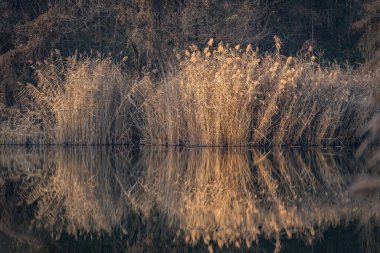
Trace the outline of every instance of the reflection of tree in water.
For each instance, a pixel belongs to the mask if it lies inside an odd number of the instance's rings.
[[[263,238],[276,240],[276,248],[280,249],[280,238],[298,237],[310,243],[330,227],[356,220],[366,224],[367,232],[373,231],[368,225],[379,221],[378,207],[379,195],[357,199],[349,196],[348,185],[351,177],[360,173],[360,169],[349,154],[334,154],[334,150],[317,151],[303,151],[284,149],[270,151],[208,148],[198,149],[144,149],[133,155],[129,149],[120,148],[116,150],[87,148],[73,149],[52,149],[47,151],[29,152],[18,150],[2,151],[0,186],[14,181],[16,198],[19,203],[24,202],[34,207],[32,226],[42,227],[58,238],[64,232],[76,236],[80,234],[112,234],[116,227],[127,237],[133,236],[131,231],[142,230],[165,234],[168,228],[177,232],[178,239],[189,244],[201,243],[221,247],[247,247]],[[135,214],[143,214],[143,220],[138,222]],[[156,240],[161,238],[155,234]]]

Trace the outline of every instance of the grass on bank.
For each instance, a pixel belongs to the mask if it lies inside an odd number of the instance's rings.
[[[1,143],[66,144],[102,144],[129,143],[131,139],[130,123],[129,121],[131,110],[128,96],[131,88],[128,76],[122,69],[120,65],[116,64],[109,58],[79,56],[76,54],[63,61],[59,54],[56,54],[36,68],[35,74],[37,85],[28,84],[23,90],[21,98],[22,108],[14,112],[8,119],[7,124],[3,124],[0,139]]]
[[[145,144],[174,145],[284,145],[288,144],[307,145],[346,144],[360,141],[362,129],[375,110],[370,104],[370,95],[375,86],[376,74],[350,68],[342,68],[337,65],[321,66],[310,48],[306,54],[298,57],[285,57],[280,54],[281,42],[276,37],[276,53],[261,55],[249,45],[245,49],[238,45],[230,47],[221,43],[214,45],[212,39],[202,51],[193,45],[186,51],[178,69],[156,83],[147,78],[140,81],[139,88],[143,90],[145,100],[142,112],[145,120],[142,129],[142,139]]]
[[[103,144],[127,144],[132,142],[132,135],[137,137],[143,145],[200,145],[211,146],[272,145],[317,145],[350,144],[360,142],[363,129],[378,108],[371,106],[371,94],[379,77],[377,73],[335,65],[319,64],[311,48],[305,53],[296,57],[286,57],[280,54],[281,41],[276,37],[275,52],[261,55],[249,45],[243,49],[239,44],[232,47],[220,43],[216,46],[211,39],[205,48],[199,49],[194,44],[179,57],[178,67],[160,79],[153,79],[148,74],[138,80],[131,80],[119,64],[113,62],[110,58],[74,56],[64,60],[56,54],[36,69],[36,85],[26,85],[20,99],[22,107],[11,110],[1,105],[2,119],[0,135],[0,143]]]

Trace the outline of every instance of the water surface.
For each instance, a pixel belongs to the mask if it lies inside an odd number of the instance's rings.
[[[355,180],[373,174],[376,169],[367,167],[364,161],[354,158],[353,151],[348,149],[270,149],[172,148],[152,148],[134,149],[127,147],[79,147],[51,147],[38,148],[0,147],[0,252],[220,252],[380,252],[380,197],[377,191],[354,194],[349,190]]]

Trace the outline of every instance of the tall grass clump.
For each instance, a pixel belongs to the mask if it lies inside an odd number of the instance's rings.
[[[275,52],[262,55],[249,44],[245,49],[238,45],[231,47],[222,43],[215,45],[211,39],[203,50],[194,45],[185,51],[185,56],[180,59],[179,67],[167,75],[156,83],[148,78],[141,79],[139,87],[145,95],[142,111],[144,120],[141,125],[143,142],[147,144],[186,145],[312,145],[351,144],[360,141],[360,132],[374,111],[370,106],[369,97],[375,84],[376,74],[332,64],[320,64],[312,49],[296,57],[286,57],[280,54],[281,41],[275,36]]]
[[[27,85],[24,89],[23,94],[24,116],[29,120],[25,141],[32,143],[77,144],[122,144],[131,142],[130,104],[128,97],[131,87],[129,78],[120,65],[115,63],[110,59],[99,56],[93,57],[74,55],[64,60],[56,52],[52,57],[36,67],[36,85]],[[21,131],[18,128],[23,126],[16,126],[15,131],[25,133],[25,129]],[[36,130],[35,134],[30,129]]]

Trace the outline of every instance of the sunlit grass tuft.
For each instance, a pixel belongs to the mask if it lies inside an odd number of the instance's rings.
[[[131,105],[128,98],[131,86],[128,76],[122,69],[120,65],[114,63],[110,58],[95,57],[89,57],[74,55],[64,60],[58,55],[54,55],[48,60],[38,65],[36,71],[37,85],[28,84],[23,90],[21,101],[24,110],[9,117],[8,123],[14,121],[12,125],[6,124],[0,141],[4,143],[26,143],[81,144],[122,144],[131,142],[130,120]]]
[[[272,54],[259,55],[258,49],[252,50],[251,44],[244,48],[238,44],[232,47],[221,42],[216,46],[211,39],[203,50],[193,45],[186,50],[178,68],[156,83],[148,78],[141,79],[139,87],[146,96],[142,113],[145,120],[142,126],[142,139],[145,144],[174,145],[204,145],[208,146],[221,145],[314,145],[351,144],[360,141],[362,127],[366,125],[374,110],[370,105],[369,96],[375,84],[376,74],[355,70],[349,67],[343,68],[337,65],[321,66],[316,56],[312,54],[312,48],[306,54],[296,57],[286,57],[280,54],[281,42],[276,36],[275,41],[276,52]]]
[[[275,52],[262,54],[251,46],[217,44],[211,39],[202,50],[194,44],[185,50],[182,56],[178,54],[179,64],[161,78],[153,78],[148,74],[136,80],[131,80],[121,66],[110,59],[99,56],[94,57],[74,56],[64,60],[57,54],[36,68],[36,85],[25,86],[20,101],[21,107],[11,110],[1,105],[2,115],[0,143],[104,144],[130,144],[133,136],[145,145],[231,146],[262,145],[338,145],[360,143],[364,129],[368,126],[369,120],[380,108],[371,105],[371,94],[379,77],[377,73],[330,64],[320,64],[311,47],[305,54],[294,57],[281,55],[281,40],[275,36]]]

